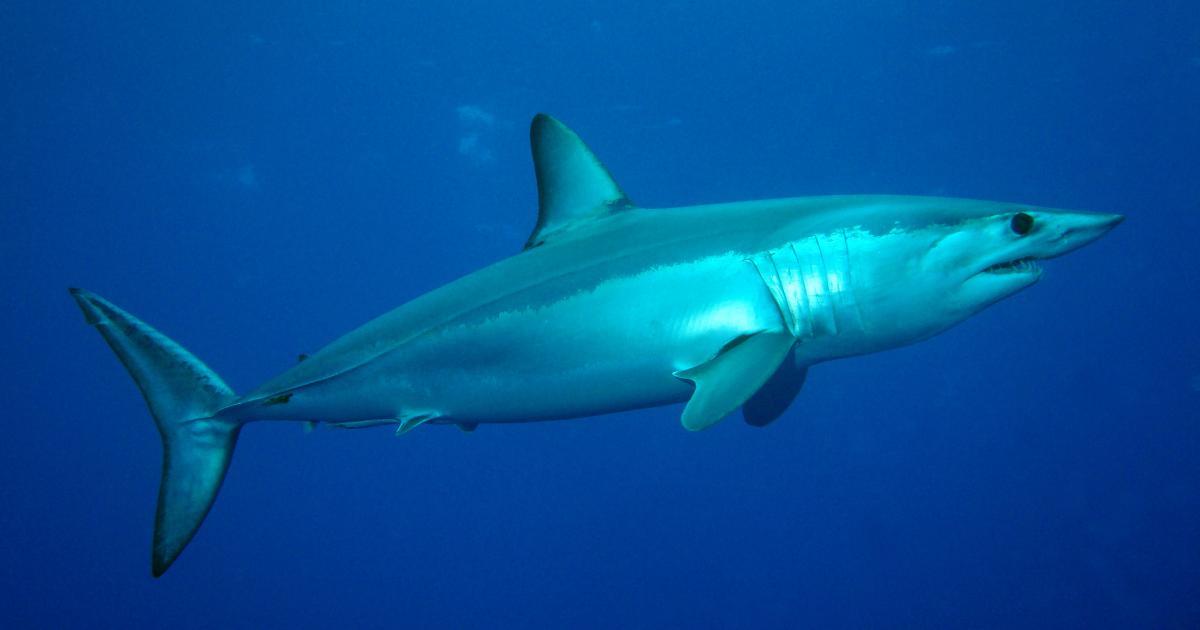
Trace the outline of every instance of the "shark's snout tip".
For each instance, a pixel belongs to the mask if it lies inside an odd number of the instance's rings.
[[[1124,221],[1126,217],[1121,214],[1110,213],[1108,214],[1098,214],[1090,215],[1078,225],[1077,229],[1083,233],[1090,234],[1093,239],[1105,235]]]

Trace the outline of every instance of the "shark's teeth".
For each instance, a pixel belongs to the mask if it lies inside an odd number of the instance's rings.
[[[1024,273],[1035,272],[1040,269],[1034,257],[1025,257],[1015,260],[994,264],[988,267],[983,271],[986,273]]]

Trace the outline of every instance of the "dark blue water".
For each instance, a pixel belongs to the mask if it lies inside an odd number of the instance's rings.
[[[9,3],[0,8],[0,260],[4,425],[0,455],[0,623],[7,627],[919,627],[1195,627],[1200,621],[1200,166],[1200,4],[1193,2],[947,2],[747,2],[729,3],[428,3],[244,3],[257,8],[159,3]],[[518,250],[533,224],[536,199],[527,151],[527,121],[538,110],[555,114],[584,135],[634,200],[649,206],[843,192],[968,196],[1128,214],[1127,223],[1098,243],[1048,265],[1042,282],[944,335],[906,349],[815,367],[796,406],[771,428],[756,431],[734,418],[698,435],[680,429],[677,407],[569,422],[481,428],[474,435],[432,426],[395,439],[388,430],[303,432],[298,425],[253,425],[244,432],[226,485],[203,529],[164,579],[149,578],[149,548],[160,462],[159,438],[133,384],[66,294],[68,285],[94,289],[173,336],[245,392],[355,325],[428,290]]]

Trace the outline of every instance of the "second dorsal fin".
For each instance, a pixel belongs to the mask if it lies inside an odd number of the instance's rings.
[[[539,210],[537,224],[525,245],[525,250],[540,245],[556,234],[589,219],[605,216],[612,212],[632,208],[633,204],[624,193],[601,162],[574,132],[557,120],[547,114],[537,114],[530,125],[531,147],[538,188]]]

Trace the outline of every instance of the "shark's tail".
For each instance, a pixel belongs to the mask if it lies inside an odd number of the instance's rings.
[[[241,424],[212,418],[217,411],[237,398],[221,378],[188,351],[153,328],[99,296],[81,289],[70,289],[71,293],[82,310],[88,323],[96,327],[124,365],[140,389],[156,422],[164,446],[162,473],[159,490],[152,550],[152,572],[155,577],[162,575],[192,538],[210,509],[228,468]]]

